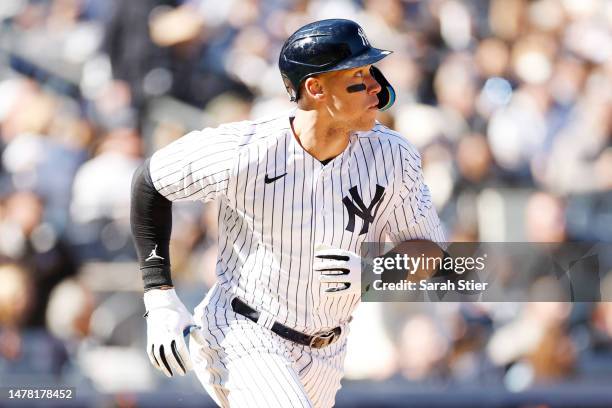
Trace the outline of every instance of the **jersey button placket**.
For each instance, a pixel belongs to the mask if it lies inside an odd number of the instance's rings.
[[[330,168],[324,167],[319,177],[318,186],[321,192],[320,196],[321,198],[321,204],[322,214],[325,220],[331,215],[327,206],[324,198],[331,192],[324,192],[327,184],[330,180]]]

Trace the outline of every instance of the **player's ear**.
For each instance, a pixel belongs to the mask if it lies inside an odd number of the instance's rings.
[[[319,101],[323,99],[325,95],[323,86],[322,82],[320,78],[314,77],[308,77],[304,82],[304,89],[305,93],[309,95],[313,99]]]

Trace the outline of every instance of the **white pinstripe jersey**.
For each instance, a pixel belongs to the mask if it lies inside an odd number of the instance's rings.
[[[275,118],[233,123],[190,133],[155,153],[150,162],[151,175],[157,190],[171,201],[190,200],[219,200],[219,250],[216,271],[219,285],[231,294],[238,295],[253,307],[269,312],[280,322],[306,333],[312,333],[346,323],[359,302],[359,296],[349,295],[333,299],[326,298],[323,289],[332,284],[321,283],[312,271],[314,246],[318,242],[360,253],[360,243],[389,240],[396,242],[416,238],[444,242],[444,236],[437,214],[431,203],[429,191],[423,181],[419,153],[403,136],[378,123],[371,131],[354,133],[343,153],[324,165],[304,151],[292,133],[289,112]]]

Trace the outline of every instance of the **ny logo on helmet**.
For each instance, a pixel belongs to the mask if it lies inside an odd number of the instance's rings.
[[[349,214],[349,219],[345,229],[350,232],[354,232],[355,224],[355,216],[359,217],[363,220],[363,224],[359,234],[360,235],[366,234],[368,232],[370,223],[372,223],[377,214],[380,205],[384,196],[384,187],[377,184],[374,196],[370,204],[366,207],[355,186],[349,189],[349,191],[351,198],[347,195],[342,200]]]
[[[363,31],[361,27],[359,27],[358,30],[358,34],[360,37],[364,46],[369,47],[370,45],[368,40]]]

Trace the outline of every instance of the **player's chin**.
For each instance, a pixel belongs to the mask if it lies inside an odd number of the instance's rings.
[[[378,110],[377,109],[373,110],[369,109],[367,112],[358,119],[358,129],[356,130],[362,131],[366,131],[371,129],[374,127],[377,115]]]

